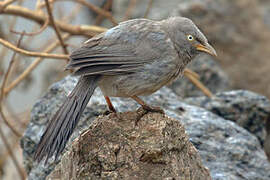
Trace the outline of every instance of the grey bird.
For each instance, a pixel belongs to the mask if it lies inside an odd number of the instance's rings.
[[[67,68],[75,70],[74,75],[80,76],[79,80],[76,86],[50,121],[36,149],[34,159],[39,162],[46,156],[46,161],[55,154],[55,160],[63,150],[67,142],[78,122],[83,111],[97,86],[99,86],[106,100],[110,111],[116,112],[109,98],[110,97],[120,97],[131,98],[138,102],[144,110],[161,112],[161,109],[149,106],[137,96],[148,96],[174,80],[183,73],[184,68],[197,55],[203,52],[216,56],[216,52],[203,34],[190,19],[182,17],[172,17],[165,20],[159,21],[155,21],[144,19],[136,19],[123,22],[107,31],[96,36],[87,41],[70,55],[70,61]]]

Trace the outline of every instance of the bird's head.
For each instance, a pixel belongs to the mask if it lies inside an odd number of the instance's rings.
[[[217,54],[214,48],[209,44],[207,39],[204,35],[199,29],[190,19],[182,17],[172,17],[168,19],[163,21],[165,27],[169,33],[171,39],[174,43],[177,50],[180,56],[189,57],[187,58],[192,59],[197,55],[203,52],[209,54],[213,56],[217,56]]]

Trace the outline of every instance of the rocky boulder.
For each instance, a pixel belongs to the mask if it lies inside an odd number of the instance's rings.
[[[266,180],[270,178],[270,167],[265,154],[257,138],[246,130],[240,127],[235,123],[224,119],[216,115],[205,109],[184,103],[183,99],[178,97],[168,88],[165,87],[156,93],[143,99],[149,104],[162,107],[165,111],[166,115],[177,120],[186,127],[186,131],[190,138],[190,142],[196,147],[202,159],[203,165],[209,169],[211,177],[218,180],[224,179],[259,179]],[[77,78],[70,76],[53,85],[48,92],[34,106],[32,112],[31,121],[21,141],[21,145],[24,152],[24,162],[29,175],[29,179],[44,179],[54,168],[58,162],[52,162],[50,160],[48,165],[34,163],[32,158],[35,147],[38,142],[43,131],[45,130],[46,124],[50,118],[57,110],[63,101],[66,95],[70,92],[77,82]],[[68,148],[73,140],[81,134],[81,131],[88,128],[95,119],[106,110],[105,101],[100,91],[97,89],[83,115],[78,126],[73,134],[71,139],[67,147]],[[112,101],[118,111],[123,112],[136,110],[138,106],[135,102],[129,99],[113,98]]]
[[[204,97],[186,98],[184,102],[202,107],[212,112],[225,119],[235,122],[240,126],[252,133],[258,138],[262,145],[265,139],[266,135],[265,127],[269,117],[270,117],[270,101],[266,97],[249,91],[241,90],[237,90],[235,91],[231,91],[219,93],[212,98]]]
[[[139,112],[113,113],[107,116],[101,116],[95,119],[87,130],[83,132],[72,144],[72,148],[63,155],[61,162],[57,165],[55,170],[46,179],[139,179],[175,179],[193,179],[210,180],[211,178],[208,170],[202,164],[198,152],[190,142],[183,126],[179,121],[170,118],[162,114],[156,113],[147,113],[142,110],[137,111]]]

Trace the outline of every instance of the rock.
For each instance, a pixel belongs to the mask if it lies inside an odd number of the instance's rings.
[[[270,165],[266,158],[265,154],[257,138],[253,135],[233,122],[224,119],[201,108],[196,108],[193,106],[182,105],[177,108],[181,111],[186,110],[182,115],[177,118],[183,123],[190,138],[190,140],[199,152],[205,166],[209,168],[211,176],[213,180],[242,180],[246,179],[251,180],[255,179],[266,180],[270,178]],[[168,114],[168,116],[176,118],[173,114]]]
[[[219,61],[222,67],[232,80],[233,87],[237,88],[246,89],[260,93],[270,97],[270,78],[263,78],[270,72],[270,33],[269,28],[265,25],[260,8],[260,3],[256,0],[225,0],[181,0],[172,11],[171,16],[184,16],[192,19],[197,24],[207,37],[210,42],[217,51]]]
[[[183,123],[190,138],[190,140],[198,150],[204,165],[209,168],[212,179],[220,180],[223,179],[259,179],[266,180],[270,178],[270,166],[257,138],[244,129],[232,122],[224,119],[202,108],[185,104],[182,99],[176,96],[171,89],[164,87],[159,91],[152,95],[144,98],[148,104],[162,107],[168,116],[178,120]],[[21,141],[21,146],[24,152],[24,163],[28,170],[29,180],[34,179],[43,179],[49,174],[56,164],[49,161],[47,166],[40,164],[33,163],[32,157],[35,145],[37,144],[42,133],[45,129],[46,123],[57,110],[64,98],[72,89],[77,81],[76,77],[68,77],[53,85],[48,92],[35,105],[32,110],[31,121]],[[72,136],[71,141],[75,139],[79,135],[81,130],[88,128],[92,121],[106,109],[105,101],[99,90],[97,89],[90,101],[90,106],[87,107],[79,124]],[[127,99],[113,98],[112,101],[118,111],[134,111],[138,106],[134,101]]]
[[[208,55],[201,55],[194,59],[188,67],[189,68],[195,72],[200,76],[200,81],[213,93],[215,93],[231,89],[230,86],[229,79],[227,75],[219,66],[216,60],[215,60],[211,57]],[[183,76],[183,78],[179,78],[175,81],[169,86],[176,94],[182,97],[188,97],[204,95],[202,91],[200,90],[193,84],[186,78],[188,77]]]
[[[266,122],[266,130],[267,134],[264,142],[264,150],[268,158],[269,163],[270,161],[270,116],[268,116],[268,118]]]
[[[269,116],[270,118],[270,101],[266,97],[249,91],[243,90],[235,90],[237,91],[232,91],[219,93],[214,96],[216,97],[211,98],[205,97],[201,97],[189,98],[185,99],[185,102],[202,107],[218,115],[219,116],[237,123],[240,126],[246,129],[257,137],[262,145],[265,139],[266,134],[265,127],[266,121]]]
[[[200,179],[204,180],[211,179],[209,172],[202,164],[198,152],[190,142],[183,126],[179,121],[158,113],[146,113],[142,111],[111,114],[107,116],[101,116],[94,120],[88,129],[79,136],[72,144],[72,149],[66,152],[61,161],[56,167],[56,169],[47,179],[51,177],[61,179],[149,179],[150,176],[153,179]]]
[[[193,106],[189,106],[181,103],[181,105],[177,108],[181,112],[185,112],[180,116],[175,114],[175,112],[167,112],[168,116],[178,119],[182,122],[184,122],[187,132],[191,138],[191,141],[199,151],[203,160],[203,164],[210,169],[211,175],[213,179],[269,179],[269,174],[265,176],[257,175],[263,173],[264,169],[268,169],[270,164],[266,161],[264,153],[261,148],[260,143],[257,138],[241,128],[234,123],[226,123],[224,119],[220,117],[208,112],[203,109],[197,109]],[[257,172],[262,171],[254,176],[253,172]],[[264,96],[261,101],[265,100]],[[253,155],[256,155],[255,160]],[[247,167],[252,169],[247,170]],[[238,172],[242,172],[239,175]],[[257,161],[258,159],[262,160]]]

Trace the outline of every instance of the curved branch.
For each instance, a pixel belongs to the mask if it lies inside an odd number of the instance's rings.
[[[114,26],[118,25],[118,23],[115,19],[110,12],[97,6],[96,6],[93,4],[85,0],[67,0],[65,1],[70,1],[75,2],[87,7],[88,8],[96,13],[105,17],[111,21]],[[45,2],[44,2],[39,6],[45,6]],[[53,2],[52,0],[50,1]]]
[[[26,176],[23,170],[20,166],[16,158],[15,157],[14,153],[13,153],[12,149],[9,144],[6,137],[5,136],[3,130],[1,129],[2,127],[0,126],[0,137],[2,140],[9,153],[12,156],[10,156],[15,165],[15,166],[18,171],[20,175],[20,178],[23,180],[27,177],[24,176]]]
[[[7,71],[4,76],[1,87],[0,88],[0,114],[2,117],[2,118],[6,124],[16,136],[21,137],[21,135],[15,128],[14,129],[12,124],[11,126],[11,124],[7,119],[3,111],[2,105],[4,98],[4,91],[6,84],[7,81],[11,71],[11,69],[14,63],[15,55],[16,57],[16,52],[13,53],[13,54],[7,70]],[[22,34],[18,41],[17,46],[19,47],[21,43],[21,41],[24,35]]]
[[[53,16],[49,1],[47,0],[45,0],[45,1],[47,12],[49,16],[50,22],[52,25],[55,31],[56,35],[57,36],[62,47],[65,54],[69,54],[66,46],[64,43],[64,42],[58,27],[55,23],[54,16]]]
[[[109,19],[113,24],[114,25],[118,25],[118,23],[114,18],[110,12],[96,6],[92,4],[91,3],[84,0],[77,0],[77,2],[83,5],[84,5],[98,14],[99,14]]]
[[[0,13],[8,6],[17,0],[7,0],[5,1],[4,1],[2,6],[0,8]]]
[[[21,33],[23,32],[19,32],[12,29],[10,30],[12,33],[19,34],[24,34],[26,36],[33,36],[37,35],[41,33],[46,29],[49,24],[49,19],[48,17],[45,23],[44,23],[40,29],[34,32],[28,32],[30,33],[25,32]]]
[[[23,49],[18,48],[12,44],[7,41],[6,41],[1,38],[0,39],[0,44],[2,44],[6,47],[13,50],[14,51],[18,53],[20,53],[28,56],[39,57],[47,58],[60,59],[69,59],[69,56],[68,55],[58,54],[50,54],[42,52],[35,52],[27,51]]]
[[[190,70],[185,70],[184,73],[185,76],[199,89],[207,96],[210,98],[214,96],[213,95],[212,92],[197,79],[196,80],[196,75]]]
[[[69,33],[73,35],[81,35],[91,37],[95,35],[103,32],[107,30],[108,29],[99,26],[87,25],[72,25],[59,21],[56,20],[55,23],[59,28],[61,31]],[[36,22],[40,24],[44,24],[45,23],[47,18],[44,14],[40,13],[35,12],[37,11],[32,11],[26,8],[19,6],[14,5],[10,5],[3,9],[2,14],[13,15],[22,17]],[[0,2],[0,10],[3,6],[3,2]],[[49,25],[52,26],[51,22]]]
[[[12,82],[8,85],[8,87],[4,89],[4,96],[5,96],[13,89],[34,70],[42,61],[44,59],[39,57],[27,67],[23,73]],[[59,41],[57,41],[52,44],[45,49],[44,52],[48,53],[55,49],[59,44]],[[71,35],[67,34],[63,36],[64,41],[65,40],[71,37],[69,36]]]

